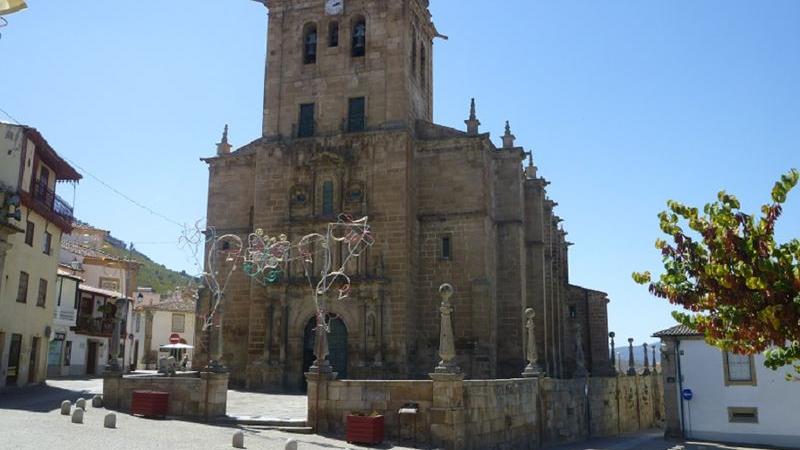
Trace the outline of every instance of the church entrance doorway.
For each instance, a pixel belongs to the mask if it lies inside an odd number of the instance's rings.
[[[336,314],[328,314],[327,319],[330,325],[330,332],[328,336],[329,355],[328,358],[334,372],[336,372],[338,379],[347,379],[347,363],[348,359],[347,348],[347,329],[343,321]],[[307,372],[315,360],[314,349],[316,325],[316,318],[312,317],[307,323],[304,333],[303,346],[303,373]],[[303,376],[302,385],[305,391],[306,385],[305,376]]]

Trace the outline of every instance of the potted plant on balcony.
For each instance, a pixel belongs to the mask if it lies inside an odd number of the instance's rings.
[[[346,439],[348,443],[353,443],[375,445],[382,443],[384,438],[384,416],[374,412],[369,415],[358,413],[352,413],[347,416],[346,421]]]

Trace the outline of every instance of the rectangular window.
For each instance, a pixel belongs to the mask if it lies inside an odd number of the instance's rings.
[[[172,332],[177,333],[181,333],[185,332],[185,314],[180,314],[172,313]]]
[[[329,25],[329,39],[328,43],[329,47],[338,47],[339,43],[339,23],[335,21],[331,21]]]
[[[21,271],[20,273],[19,280],[17,302],[22,303],[27,303],[28,286],[29,276],[27,272]]]
[[[448,260],[452,259],[451,236],[443,236],[441,242],[441,259]]]
[[[40,307],[45,307],[48,283],[46,279],[40,279],[38,292],[37,301],[36,305]]]
[[[34,235],[35,231],[35,226],[33,222],[29,221],[28,220],[26,224],[25,237],[25,244],[30,245],[28,246],[33,246]]]
[[[348,131],[355,132],[364,131],[366,123],[365,116],[365,97],[359,97],[357,98],[353,98],[349,100],[348,113]]]
[[[314,135],[314,104],[312,103],[310,104],[304,104],[300,105],[299,123],[298,132],[298,137],[310,137]]]
[[[728,407],[728,415],[730,423],[758,423],[758,409],[751,407]]]
[[[52,238],[52,234],[48,232],[44,232],[43,247],[43,253],[50,256],[51,252]]]
[[[725,382],[726,386],[733,385],[756,385],[754,366],[754,358],[750,355],[742,355],[730,352],[726,352],[723,355],[724,360]]]
[[[322,196],[322,215],[332,215],[334,212],[334,187],[332,181],[326,181],[323,183]]]

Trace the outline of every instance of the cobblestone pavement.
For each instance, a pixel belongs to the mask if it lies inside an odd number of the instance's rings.
[[[681,445],[686,450],[767,450],[753,447],[744,447],[728,446],[719,444],[696,442],[683,442],[675,440],[668,440],[663,438],[663,431],[659,430],[655,430],[647,432],[639,433],[634,435],[605,439],[597,439],[586,442],[554,447],[550,450],[669,450]]]
[[[304,395],[280,395],[230,390],[228,392],[227,415],[233,416],[268,417],[282,419],[306,419],[307,415],[307,397]]]

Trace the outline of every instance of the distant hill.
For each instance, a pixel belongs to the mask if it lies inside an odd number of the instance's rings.
[[[139,270],[137,282],[138,286],[152,287],[156,293],[163,294],[171,292],[178,286],[186,286],[190,284],[198,285],[198,279],[188,274],[184,271],[177,272],[167,268],[162,264],[158,264],[146,255],[135,249],[131,250],[127,249],[125,243],[116,239],[110,242],[107,240],[102,250],[115,257],[122,258],[130,258],[142,264]]]

